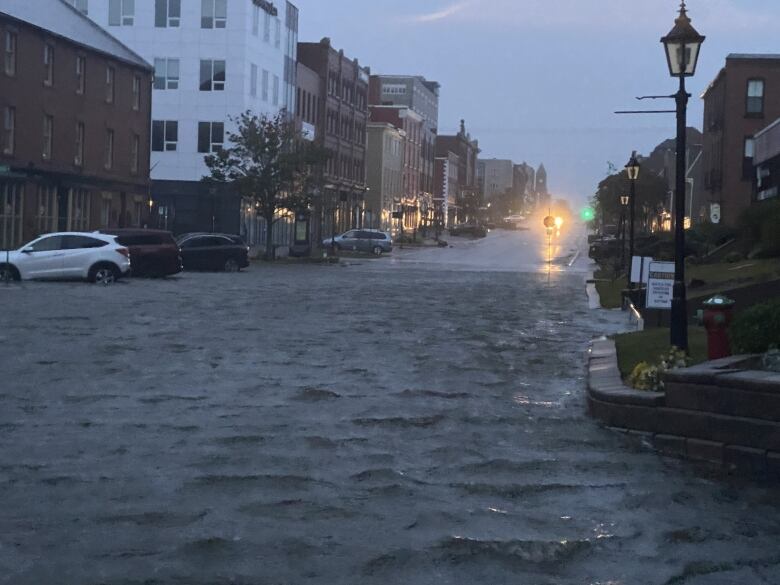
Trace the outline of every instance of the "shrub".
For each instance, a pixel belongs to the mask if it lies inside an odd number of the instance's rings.
[[[780,201],[772,200],[759,202],[751,206],[745,211],[740,219],[741,229],[747,240],[748,249],[759,247],[761,256],[769,257],[780,255],[780,231],[778,227],[780,223]]]
[[[735,352],[740,353],[764,353],[774,346],[780,345],[780,298],[770,302],[752,307],[746,310],[735,319],[730,331],[732,344]]]
[[[673,347],[667,354],[659,356],[659,362],[655,365],[644,362],[639,363],[633,370],[628,381],[632,387],[639,390],[663,392],[665,390],[663,378],[664,374],[672,369],[688,367],[691,363],[690,359],[685,352]]]

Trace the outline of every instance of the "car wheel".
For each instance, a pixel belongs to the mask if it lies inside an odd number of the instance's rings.
[[[116,282],[120,277],[120,272],[115,266],[107,264],[100,264],[95,266],[90,270],[89,277],[89,281],[96,284],[110,285]]]
[[[8,265],[0,266],[0,281],[8,281],[6,280],[21,281],[20,275],[18,271],[14,266]]]
[[[235,259],[231,258],[225,262],[224,271],[230,273],[238,272],[240,269],[238,262]]]
[[[383,250],[381,246],[375,246],[372,251],[375,256],[379,257],[383,254]]]

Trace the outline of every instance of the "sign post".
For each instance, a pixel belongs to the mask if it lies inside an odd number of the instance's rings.
[[[675,264],[672,262],[649,262],[647,294],[646,305],[647,308],[671,310],[672,306],[673,290],[675,275]]]

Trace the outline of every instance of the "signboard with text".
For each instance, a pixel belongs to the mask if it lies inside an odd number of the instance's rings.
[[[675,272],[675,264],[670,262],[649,262],[646,308],[665,309],[671,309],[672,303]]]
[[[635,284],[647,284],[649,269],[649,264],[653,261],[653,257],[642,257],[636,256],[632,258],[631,271],[631,282]]]

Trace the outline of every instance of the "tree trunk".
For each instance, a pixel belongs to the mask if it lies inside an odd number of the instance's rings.
[[[266,261],[273,262],[275,259],[275,250],[273,244],[273,237],[274,217],[272,214],[270,217],[267,215],[265,216],[266,226],[266,244],[265,257]]]

